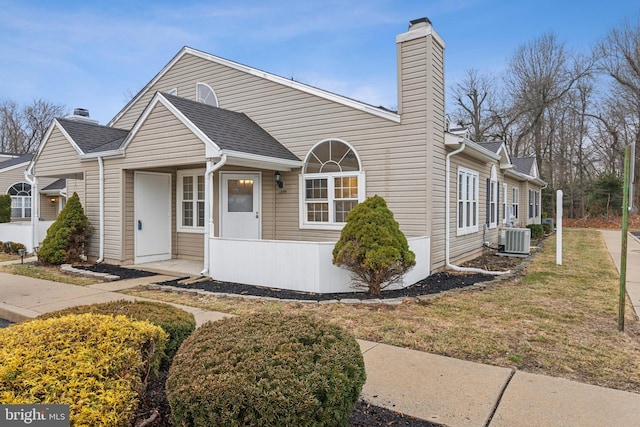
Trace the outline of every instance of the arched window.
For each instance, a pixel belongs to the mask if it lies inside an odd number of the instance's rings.
[[[327,139],[314,146],[308,154],[306,159],[302,177],[302,187],[301,227],[312,228],[341,228],[344,223],[349,212],[360,202],[364,200],[365,190],[364,173],[361,169],[360,161],[354,149],[346,142],[335,139]]]
[[[11,197],[12,201],[12,209],[11,218],[31,218],[31,185],[27,183],[21,182],[12,185],[7,192]]]
[[[196,83],[196,101],[199,102],[218,107],[218,101],[214,91],[210,86],[204,83]]]

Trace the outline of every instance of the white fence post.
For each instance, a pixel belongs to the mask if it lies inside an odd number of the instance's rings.
[[[556,219],[556,265],[562,265],[562,228],[563,206],[563,190],[557,190],[556,205],[557,218]]]

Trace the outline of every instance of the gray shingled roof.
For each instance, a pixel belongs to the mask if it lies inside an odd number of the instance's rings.
[[[512,158],[512,163],[517,171],[525,174],[530,175],[532,167],[536,157],[527,157],[525,158]]]
[[[43,188],[41,191],[45,192],[46,191],[61,190],[65,188],[66,188],[66,179],[58,179],[49,185]]]
[[[488,150],[492,152],[497,154],[500,148],[503,144],[503,142],[501,141],[493,141],[491,142],[486,142],[478,143],[479,145]]]
[[[34,155],[33,153],[25,153],[27,154],[23,154],[18,157],[10,159],[0,162],[0,170],[6,169],[10,167],[18,165],[23,163],[27,163],[31,161]]]
[[[104,126],[89,122],[59,118],[57,121],[64,129],[84,153],[107,151],[119,148],[120,145],[129,132],[128,130]]]
[[[301,160],[245,114],[231,111],[179,97],[163,93],[162,95],[172,104],[190,121],[196,126],[213,142],[223,150],[233,151],[288,160],[300,161]]]

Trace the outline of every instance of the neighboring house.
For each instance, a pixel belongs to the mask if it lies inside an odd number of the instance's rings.
[[[46,230],[52,221],[56,218],[60,201],[60,192],[55,194],[51,193],[51,199],[38,198],[41,213],[38,223],[32,223],[32,201],[33,190],[32,186],[25,176],[25,172],[33,158],[34,154],[13,154],[1,153],[0,158],[4,159],[0,163],[0,194],[10,194],[12,200],[11,213],[11,222],[7,224],[0,224],[0,241],[12,241],[25,244],[30,251],[41,242],[46,234]],[[40,181],[45,185],[51,184],[56,180],[52,178],[44,178]]]
[[[77,192],[96,231],[87,249],[91,259],[119,264],[140,263],[169,259],[202,260],[203,274],[222,280],[319,292],[350,291],[350,274],[331,264],[331,252],[349,211],[366,197],[378,194],[385,198],[417,258],[416,267],[406,275],[403,285],[408,285],[451,263],[480,254],[487,239],[497,239],[500,216],[507,214],[499,198],[523,212],[526,190],[539,192],[543,182],[530,171],[515,171],[503,145],[485,147],[468,139],[463,132],[450,132],[445,128],[444,43],[426,18],[412,21],[408,31],[397,36],[398,62],[398,111],[389,111],[187,47],[184,48],[104,127],[82,115],[69,119],[56,119],[49,128],[27,172],[38,188],[46,178],[66,179],[67,193]],[[497,193],[504,186],[518,189],[518,203]]]

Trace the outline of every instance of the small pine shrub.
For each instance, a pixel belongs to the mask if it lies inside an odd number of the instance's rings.
[[[175,356],[166,384],[167,396],[171,408],[174,426],[186,426],[346,426],[365,381],[364,361],[359,346],[354,337],[343,328],[303,316],[287,316],[280,313],[264,313],[248,316],[229,318],[201,326],[186,340]]]
[[[38,260],[46,264],[50,264],[59,265],[65,263],[72,263],[80,261],[80,257],[84,251],[84,247],[93,231],[89,221],[85,214],[77,193],[74,193],[69,199],[55,221],[48,229],[47,234],[38,253]]]
[[[372,295],[379,295],[382,289],[402,279],[403,275],[415,265],[415,255],[409,248],[407,240],[382,197],[376,195],[357,205],[347,216],[347,222],[341,232],[340,238],[333,250],[333,263],[338,266],[343,266],[351,271],[357,287],[366,287]]]
[[[195,330],[196,324],[193,314],[171,305],[152,301],[131,301],[121,300],[105,303],[72,307],[62,310],[41,315],[37,319],[44,319],[72,314],[92,313],[108,315],[123,315],[133,320],[147,321],[162,328],[168,336],[164,355],[160,363],[168,368],[176,352],[184,340]]]
[[[552,225],[551,223],[547,222],[541,224],[543,228],[543,233],[545,234],[549,234],[551,233]]]
[[[530,224],[526,226],[531,230],[531,238],[540,238],[544,237],[544,230],[542,224]]]
[[[7,194],[2,194],[4,195],[0,195],[0,223],[7,223],[11,221],[11,196]]]
[[[81,314],[43,320],[38,319],[0,329],[0,401],[4,404],[70,404],[70,424],[77,426],[129,426],[135,418],[140,396],[146,388],[146,380],[151,366],[162,353],[166,337],[162,329],[147,322],[133,321],[123,316],[110,316],[91,314]]]

